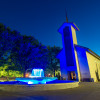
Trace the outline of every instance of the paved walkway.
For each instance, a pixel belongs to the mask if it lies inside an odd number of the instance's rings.
[[[100,83],[90,83],[86,82],[88,83],[80,83],[80,86],[76,88],[63,90],[47,91],[41,91],[43,92],[37,91],[39,92],[30,91],[26,91],[22,93],[20,92],[15,92],[17,91],[10,93],[12,92],[0,91],[0,100],[100,100]]]

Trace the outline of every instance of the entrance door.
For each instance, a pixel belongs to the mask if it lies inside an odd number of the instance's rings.
[[[69,73],[68,71],[68,80],[76,80],[76,75],[74,71],[70,71]]]

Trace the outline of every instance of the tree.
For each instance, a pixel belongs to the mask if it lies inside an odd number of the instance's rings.
[[[11,31],[11,30],[8,26],[7,28],[2,24],[0,24],[0,66],[3,66],[5,64],[10,65],[7,69],[9,70],[13,69],[11,70],[16,70],[21,71],[25,73],[25,71],[29,68],[40,68],[38,67],[44,68],[44,66],[46,66],[47,61],[46,57],[47,53],[47,51],[46,47],[42,45],[42,44],[38,42],[38,40],[31,36],[27,36],[23,35],[25,36],[20,35],[20,33],[16,31],[17,30]]]
[[[16,70],[22,70],[20,71],[24,72],[24,77],[25,75],[25,73],[28,68],[39,68],[37,67],[42,68],[44,68],[44,64],[46,64],[47,63],[46,58],[46,51],[47,51],[45,47],[40,44],[37,46],[38,45],[34,45],[29,42],[26,43],[23,39],[19,41],[21,42],[17,44],[16,45],[13,49],[11,54],[11,58],[14,63],[16,67],[15,66]]]
[[[49,63],[47,69],[49,69],[49,71],[52,71],[55,77],[55,71],[57,71],[58,70],[60,66],[59,65],[59,61],[56,57],[56,56],[59,52],[61,50],[60,47],[55,47],[57,46],[52,47],[48,46],[47,49],[48,47],[48,53],[49,51],[48,56],[48,61]]]
[[[17,40],[20,36],[20,34],[19,33],[14,31],[12,33],[9,28],[7,28],[2,24],[0,24],[0,65],[1,67],[3,63],[4,65],[4,61],[6,64],[6,62],[10,56],[11,53],[13,48],[14,48],[14,47],[16,43],[16,38]]]
[[[20,71],[24,73],[25,76],[25,71],[29,68],[42,68],[46,70],[47,69],[51,70],[54,74],[55,77],[55,71],[60,67],[58,66],[59,62],[57,58],[56,60],[56,57],[55,57],[60,50],[60,48],[55,46],[53,47],[48,47],[48,48],[40,43],[39,42],[38,40],[31,36],[22,35],[18,32],[16,30],[12,31],[11,30],[8,26],[7,28],[2,24],[0,24],[0,66],[4,66],[6,63],[9,67],[8,66],[7,70]]]
[[[29,36],[23,35],[23,39],[24,43],[31,43],[33,45],[38,46],[39,45],[39,41],[32,36]]]

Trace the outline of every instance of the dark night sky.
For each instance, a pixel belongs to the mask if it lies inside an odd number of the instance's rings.
[[[30,35],[34,36],[37,39],[43,44],[46,45],[54,46],[54,45],[62,47],[62,42],[61,35],[57,32],[58,28],[64,23],[66,19],[65,14],[65,9],[66,7],[67,11],[69,22],[75,22],[75,24],[79,27],[80,31],[77,32],[77,36],[78,44],[89,48],[95,52],[100,55],[100,1],[98,0],[0,0],[0,22],[6,25],[7,26],[11,27],[12,30],[17,30],[23,35]]]

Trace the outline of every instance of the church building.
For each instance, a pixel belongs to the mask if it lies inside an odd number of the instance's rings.
[[[62,49],[57,56],[58,60],[59,58],[60,63],[61,77],[66,80],[72,80],[85,81],[89,81],[96,82],[100,80],[100,56],[93,52],[93,51],[86,47],[81,46],[77,44],[76,31],[79,31],[79,28],[74,24],[76,23],[65,22],[58,30],[58,31],[62,36],[62,41],[63,47]]]

